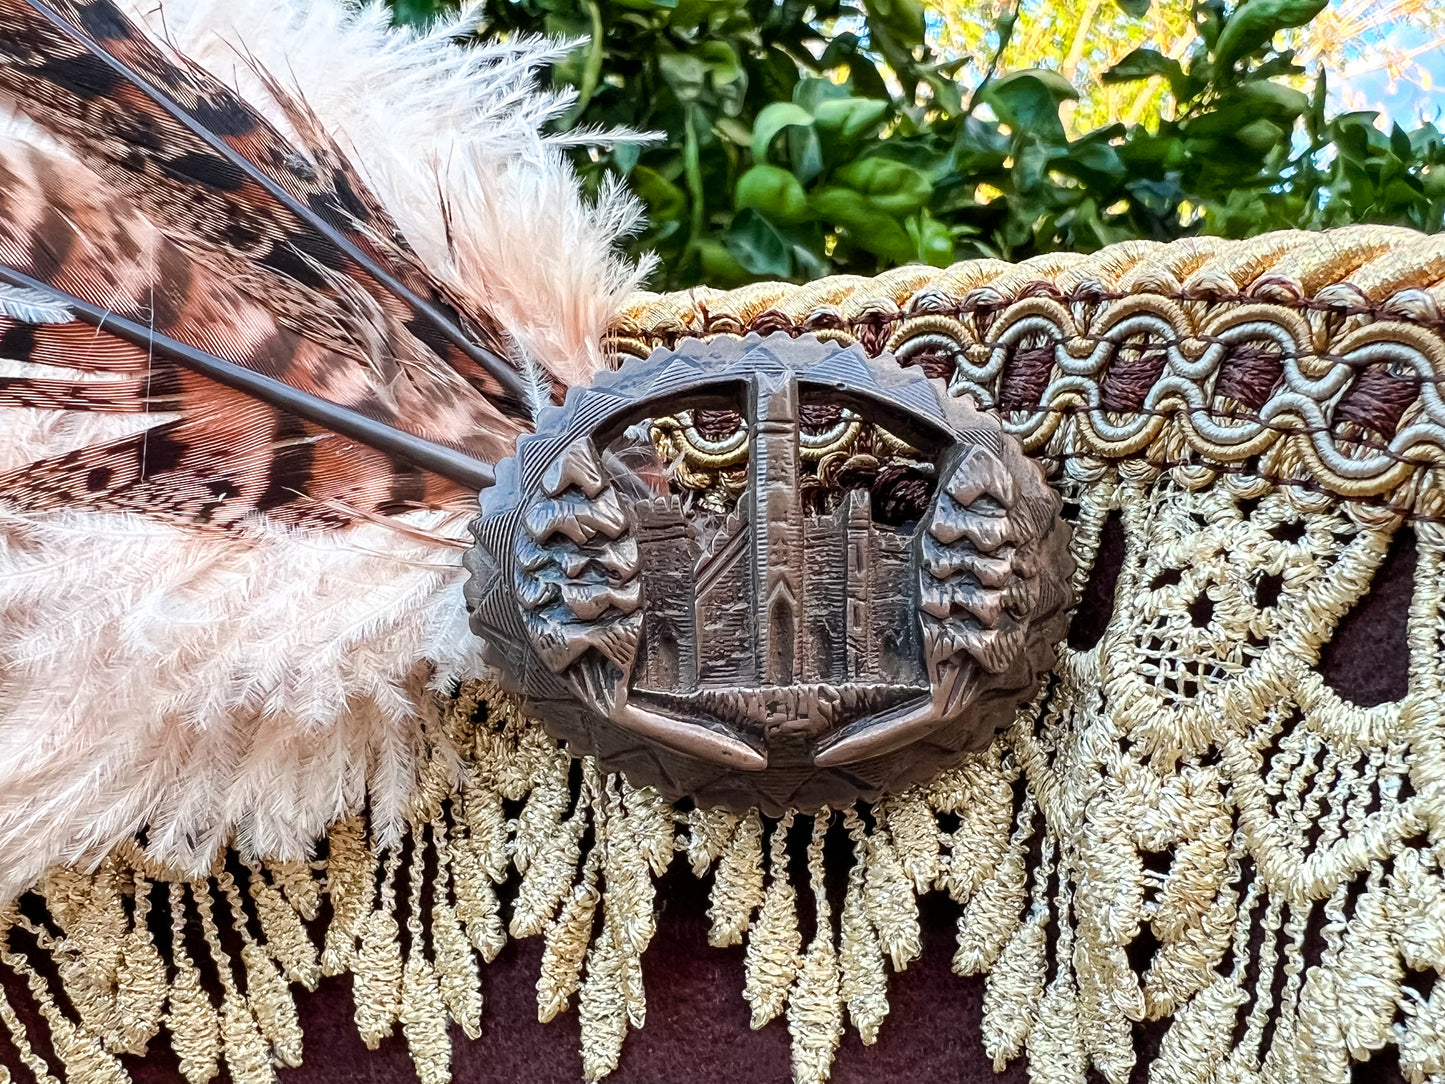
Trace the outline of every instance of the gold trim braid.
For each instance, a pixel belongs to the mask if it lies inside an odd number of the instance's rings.
[[[947,378],[950,390],[998,410],[1029,452],[1049,460],[1124,461],[1167,467],[1187,464],[1203,478],[1255,462],[1252,472],[1274,483],[1372,503],[1412,516],[1438,517],[1445,510],[1437,487],[1422,484],[1445,460],[1445,345],[1445,239],[1384,227],[1356,227],[1325,234],[1285,232],[1236,243],[1206,237],[1168,244],[1130,241],[1090,255],[1053,254],[1019,264],[975,260],[945,270],[908,266],[870,280],[844,276],[799,287],[767,282],[728,292],[705,289],[638,297],[616,320],[609,342],[615,354],[644,356],[683,337],[786,331],[863,344]]]
[[[543,937],[538,1016],[578,1010],[587,1079],[615,1068],[626,1033],[646,1019],[641,957],[655,931],[655,879],[676,860],[711,882],[711,943],[746,945],[744,994],[756,1026],[786,1018],[797,1081],[823,1082],[847,1025],[869,1044],[886,1032],[887,978],[921,953],[918,896],[944,891],[960,906],[954,970],[984,976],[983,1048],[999,1067],[1022,1056],[1036,1082],[1078,1082],[1089,1067],[1120,1084],[1134,1071],[1136,1029],[1155,1020],[1163,1035],[1148,1077],[1164,1082],[1349,1081],[1352,1065],[1387,1053],[1412,1084],[1445,1079],[1445,840],[1445,510],[1442,506],[1445,240],[1367,227],[1329,234],[1121,245],[1093,255],[902,270],[878,277],[637,298],[616,323],[612,349],[639,356],[684,337],[786,329],[890,351],[998,410],[1048,467],[1071,511],[1077,592],[1091,601],[1045,688],[991,746],[923,787],[813,819],[680,810],[562,750],[495,688],[475,683],[439,705],[403,846],[378,852],[363,816],[336,824],[314,864],[276,865],[230,852],[205,881],[174,879],[134,844],[87,873],[59,869],[0,915],[0,963],[18,1003],[0,998],[0,1028],[39,1081],[54,1079],[38,1049],[51,1049],[76,1084],[123,1084],[122,1054],[167,1041],[193,1084],[226,1067],[237,1084],[265,1081],[304,1055],[294,997],[325,974],[352,973],[359,1033],[371,1045],[400,1030],[425,1084],[449,1079],[448,1020],[473,1036],[483,1024],[479,974],[510,937]],[[1378,704],[1355,703],[1325,680],[1320,658],[1392,554],[1412,569],[1399,696]],[[833,831],[852,858],[830,870],[823,842]],[[807,878],[789,876],[793,847]]]

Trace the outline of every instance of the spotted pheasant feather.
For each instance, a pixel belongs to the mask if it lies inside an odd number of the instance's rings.
[[[201,872],[228,841],[256,855],[302,858],[328,825],[365,805],[383,839],[401,823],[411,792],[430,684],[481,673],[477,641],[467,632],[458,544],[492,464],[510,453],[536,407],[595,370],[604,321],[640,274],[611,253],[637,211],[616,192],[585,202],[562,150],[540,132],[567,104],[535,86],[535,71],[560,53],[545,41],[462,48],[455,25],[421,37],[390,29],[383,12],[318,0],[0,0],[0,854],[0,904],[56,863],[88,860],[141,831],[156,856]]]
[[[422,266],[390,217],[304,103],[267,76],[266,88],[306,145],[294,145],[240,97],[192,63],[168,56],[124,17],[111,1],[0,0],[0,90],[74,157],[21,151],[0,162],[0,262],[45,285],[379,422],[490,461],[505,455],[525,423],[517,372],[504,359],[503,332],[486,312],[468,313]],[[369,514],[447,505],[459,498],[457,487],[380,451],[361,447],[259,403],[244,402],[210,379],[183,376],[153,353],[134,357],[130,381],[12,382],[3,394],[22,406],[114,411],[169,410],[182,418],[149,432],[39,461],[0,479],[0,495],[29,507],[125,508],[215,525],[238,524],[253,510],[293,523],[334,525],[343,504]],[[118,346],[101,326],[93,334],[94,349],[111,366]],[[92,370],[91,349],[71,350],[68,366]]]

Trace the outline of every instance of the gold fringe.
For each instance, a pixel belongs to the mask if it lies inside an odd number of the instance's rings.
[[[361,923],[359,948],[351,964],[355,1005],[355,1020],[363,1041],[369,1049],[375,1049],[392,1031],[401,1014],[402,987],[404,964],[395,914],[395,883],[400,865],[400,853],[393,849],[385,856],[378,906],[367,913]],[[364,873],[369,881],[375,864],[374,858]]]
[[[741,943],[751,922],[753,913],[762,906],[764,895],[764,871],[761,841],[763,829],[760,816],[754,812],[732,822],[731,837],[722,847],[721,861],[714,881],[709,914],[712,923],[708,942],[717,948]]]
[[[178,1057],[181,1071],[190,1084],[204,1084],[217,1074],[221,1047],[221,1024],[216,1008],[202,988],[200,973],[183,940],[187,910],[184,904],[186,887],[178,882],[169,886],[171,926],[170,957],[176,975],[170,987],[167,1027],[171,1033],[171,1045]],[[208,891],[205,885],[198,890]]]
[[[743,995],[751,1007],[751,1027],[757,1030],[782,1013],[799,966],[801,942],[796,911],[796,892],[787,870],[787,834],[793,823],[793,816],[790,812],[779,820],[770,839],[768,884],[760,907],[749,931],[745,961],[745,977]]]
[[[845,1001],[850,1018],[864,1044],[873,1045],[888,1009],[883,951],[877,931],[868,915],[864,899],[864,883],[867,867],[867,840],[863,824],[856,811],[851,809],[844,812],[843,821],[853,845],[853,865],[850,870],[841,920],[839,963],[841,971],[840,994]]]
[[[574,782],[567,759],[495,689],[471,686],[450,706],[433,772],[445,772],[457,746],[487,749],[444,802],[424,803],[401,846],[379,853],[363,817],[333,827],[325,859],[310,865],[230,860],[205,881],[173,880],[134,844],[88,875],[56,870],[40,887],[53,931],[9,908],[0,915],[0,963],[25,982],[68,1080],[84,1084],[127,1084],[117,1053],[142,1052],[163,1025],[190,1084],[212,1080],[223,1062],[237,1084],[269,1081],[304,1054],[293,991],[313,988],[322,974],[352,973],[359,1035],[373,1047],[399,1026],[424,1084],[450,1080],[450,1021],[474,1037],[482,1027],[481,970],[511,935],[543,937],[537,1014],[547,1021],[577,1003],[585,1078],[595,1082],[616,1068],[627,1031],[646,1020],[640,960],[655,930],[654,882],[680,854],[697,876],[712,876],[710,940],[746,944],[744,993],[757,1028],[783,1015],[793,1036],[793,1078],[822,1084],[850,1020],[866,1044],[876,1041],[887,1014],[887,977],[921,952],[917,897],[941,889],[961,905],[954,970],[986,974],[982,1044],[998,1068],[1026,1054],[1038,1080],[1074,1081],[1090,1064],[1111,1081],[1133,1071],[1133,1023],[1173,1015],[1152,1070],[1164,1081],[1198,1081],[1201,1064],[1220,1065],[1218,1080],[1329,1078],[1393,1042],[1411,1082],[1444,1071],[1442,996],[1412,994],[1407,974],[1445,969],[1445,889],[1439,840],[1400,848],[1391,833],[1415,829],[1431,812],[1400,788],[1415,762],[1404,738],[1342,752],[1323,737],[1351,715],[1318,684],[1285,694],[1297,703],[1339,705],[1327,722],[1300,727],[1275,700],[1261,706],[1262,730],[1237,732],[1245,753],[1222,752],[1215,766],[1160,767],[1101,744],[1107,774],[1065,794],[1058,742],[1077,712],[1101,703],[1093,679],[1070,687],[1066,670],[1040,716],[928,785],[874,804],[804,820],[815,933],[804,945],[789,857],[795,818],[694,810],[684,813],[584,760]],[[840,915],[833,919],[823,844],[835,823],[852,844]],[[0,998],[0,1024],[37,1080],[51,1079],[12,1005]],[[1302,966],[1305,921],[1322,906],[1324,954],[1318,967]],[[1147,922],[1159,948],[1138,975],[1124,951]],[[1251,837],[1240,803],[1255,800],[1283,810]],[[1421,577],[1445,571],[1445,547],[1421,550]],[[1445,643],[1439,578],[1429,612],[1433,636]],[[1223,787],[1230,756],[1243,759],[1246,786]],[[1399,734],[1374,713],[1355,717],[1368,733]],[[27,959],[34,952],[54,961],[57,989]],[[1167,875],[1147,871],[1145,853],[1170,853]],[[509,922],[496,889],[517,877]],[[157,917],[168,917],[169,944],[154,939]],[[1283,952],[1250,948],[1254,930]],[[314,926],[323,898],[332,914],[324,930]],[[1315,898],[1331,872],[1347,879]],[[1122,733],[1094,715],[1095,733]],[[1319,830],[1303,866],[1307,833]],[[1130,732],[1158,724],[1146,714]],[[1416,681],[1439,681],[1437,665]]]
[[[843,999],[841,995],[838,957],[824,881],[823,846],[829,819],[825,810],[815,817],[807,855],[810,885],[814,895],[816,914],[816,932],[798,970],[796,983],[788,1002],[787,1017],[792,1039],[793,1078],[801,1084],[820,1084],[828,1078],[832,1062],[843,1036]]]

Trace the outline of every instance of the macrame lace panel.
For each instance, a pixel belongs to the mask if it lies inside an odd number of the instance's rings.
[[[745,992],[756,1024],[787,1017],[797,1081],[824,1081],[846,1025],[874,1042],[887,1016],[887,977],[921,952],[917,896],[944,891],[961,905],[954,970],[987,976],[981,1043],[998,1066],[1023,1056],[1035,1081],[1082,1081],[1089,1066],[1119,1084],[1135,1069],[1135,1032],[1152,1021],[1163,1036],[1148,1074],[1153,1081],[1349,1081],[1352,1065],[1390,1051],[1411,1084],[1445,1077],[1445,836],[1445,533],[1439,487],[1445,428],[1439,385],[1445,359],[1433,282],[1441,250],[1385,232],[1345,231],[1326,248],[1300,236],[1236,245],[1121,246],[1094,257],[900,271],[882,278],[642,299],[618,321],[614,349],[636,355],[684,336],[794,329],[890,351],[993,407],[1051,469],[1073,522],[1078,594],[1090,601],[1046,688],[989,749],[914,791],[811,819],[679,809],[567,755],[494,688],[474,684],[439,706],[407,844],[378,854],[360,817],[338,824],[312,867],[259,864],[233,853],[208,882],[173,881],[133,845],[89,874],[61,869],[0,915],[9,1001],[0,997],[0,1025],[38,1080],[55,1078],[38,1049],[53,1049],[71,1082],[125,1081],[117,1054],[168,1041],[192,1084],[226,1067],[237,1084],[265,1081],[303,1054],[294,995],[326,974],[352,972],[358,1029],[371,1046],[399,1028],[426,1084],[449,1078],[448,1019],[473,1035],[481,1025],[479,971],[511,936],[545,938],[537,1007],[543,1019],[576,1007],[589,1081],[615,1069],[626,1032],[645,1020],[641,957],[654,931],[654,879],[676,860],[711,880],[712,943],[747,943]],[[1319,661],[1392,552],[1414,558],[1404,695],[1368,706],[1347,701],[1322,678]],[[806,848],[807,885],[789,876],[789,846]],[[1117,569],[1097,561],[1109,538],[1123,541]]]

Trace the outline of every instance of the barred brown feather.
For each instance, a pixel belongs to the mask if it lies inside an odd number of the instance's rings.
[[[335,528],[347,525],[360,513],[386,515],[424,508],[466,508],[475,497],[452,483],[212,383],[209,408],[117,440],[42,459],[0,477],[0,498],[28,511],[84,510],[134,512],[197,526],[224,528],[240,526],[256,515],[299,528]],[[180,382],[204,380],[189,374],[178,374]]]
[[[188,62],[169,59],[104,0],[83,4],[0,1],[0,89],[77,157],[16,145],[0,157],[0,263],[78,299],[359,414],[489,462],[508,455],[525,422],[495,379],[314,226],[320,222],[494,345],[502,333],[484,316],[463,317],[453,297],[426,274],[388,215],[306,105],[266,81],[307,150],[299,152],[234,94]],[[0,479],[0,495],[34,510],[68,507],[141,511],[210,526],[235,526],[257,512],[295,525],[338,526],[348,521],[342,507],[364,515],[455,505],[463,491],[451,482],[252,400],[92,325],[31,323],[0,319],[0,358],[97,374],[83,381],[33,371],[0,379],[0,407],[179,416],[146,432],[42,460]],[[312,212],[302,217],[215,152],[184,120],[206,128]],[[93,52],[97,44],[137,76],[128,80]],[[170,96],[183,118],[159,104],[146,82]]]
[[[352,171],[335,169],[336,154],[303,154],[235,94],[197,66],[167,56],[121,15],[110,0],[72,3],[62,0],[0,0],[0,86],[23,112],[67,144],[108,183],[180,238],[244,256],[257,269],[304,288],[329,295],[338,280],[350,280],[365,290],[380,307],[511,415],[525,415],[524,403],[492,373],[484,371],[445,334],[442,323],[468,326],[493,356],[503,354],[502,332],[486,314],[463,315],[404,247],[395,244],[396,227]],[[423,303],[439,311],[443,321],[428,317],[382,284],[357,259],[373,261]],[[308,111],[271,81],[272,90],[290,116],[304,116]],[[235,153],[231,158],[216,152],[217,141]]]
[[[0,358],[40,365],[83,370],[96,373],[144,373],[152,363],[148,352],[134,345],[78,322],[37,324],[0,316]]]

